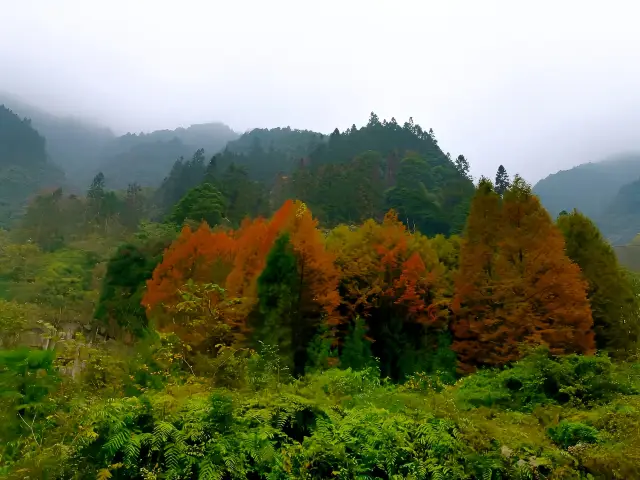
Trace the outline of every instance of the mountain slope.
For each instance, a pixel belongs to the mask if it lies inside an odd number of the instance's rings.
[[[58,186],[64,182],[64,174],[59,168],[49,161],[46,149],[46,140],[33,127],[30,120],[22,119],[16,114],[3,106],[0,106],[0,227],[5,228],[9,227],[14,220],[19,217],[28,198],[42,188]]]
[[[554,218],[563,210],[569,211],[575,208],[593,219],[599,219],[605,212],[622,186],[640,178],[640,153],[629,153],[614,156],[599,162],[583,164],[568,170],[560,171],[541,180],[534,186],[533,190],[540,198],[543,204]]]
[[[101,153],[101,159],[93,173],[102,171],[105,175],[107,185],[111,188],[126,188],[129,183],[135,182],[143,186],[158,187],[169,172],[175,161],[181,157],[189,158],[197,150],[203,148],[207,155],[212,155],[223,149],[229,142],[238,138],[238,134],[222,123],[195,124],[187,128],[180,128],[173,130],[160,130],[149,133],[133,134],[129,133],[115,139],[107,144]]]
[[[100,153],[107,143],[116,137],[110,129],[76,118],[56,116],[34,106],[14,96],[4,93],[0,93],[0,104],[4,104],[19,116],[31,119],[32,125],[46,140],[47,147],[46,149],[51,161],[63,169],[67,175],[68,181],[77,186],[84,186],[99,162]]]

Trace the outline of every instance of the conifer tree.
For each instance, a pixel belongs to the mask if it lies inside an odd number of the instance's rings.
[[[597,348],[623,353],[637,346],[640,329],[638,318],[638,300],[635,294],[630,275],[622,269],[611,246],[602,235],[596,225],[586,216],[575,210],[573,212],[559,216],[557,223],[565,238],[567,256],[580,267],[583,275],[589,285],[588,296],[593,314]]]
[[[468,372],[479,365],[501,365],[518,359],[522,353],[521,344],[546,344],[554,354],[577,352],[590,353],[594,351],[593,319],[586,293],[587,284],[581,277],[579,267],[570,261],[564,252],[564,238],[529,187],[521,178],[516,177],[511,187],[505,192],[502,203],[487,181],[482,181],[474,201],[461,251],[461,264],[456,281],[456,296],[454,307],[458,317],[453,327],[455,338],[452,348],[458,353],[461,369]]]
[[[502,196],[507,189],[509,188],[510,184],[510,180],[506,170],[503,165],[500,165],[498,169],[496,174],[495,185],[495,190],[498,195]]]
[[[289,239],[289,235],[285,233],[278,238],[268,255],[265,268],[259,276],[257,285],[258,305],[258,313],[252,337],[269,345],[277,345],[280,353],[285,359],[290,368],[293,367],[293,358],[294,338],[303,321],[299,317],[296,300],[299,296],[297,261]]]

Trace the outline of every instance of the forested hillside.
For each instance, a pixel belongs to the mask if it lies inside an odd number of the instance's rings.
[[[127,134],[117,138],[107,144],[100,154],[100,162],[94,169],[93,173],[103,172],[110,188],[120,189],[126,188],[127,184],[134,182],[143,186],[158,187],[176,160],[180,158],[188,158],[197,150],[202,148],[208,155],[212,155],[225,148],[228,142],[237,138],[237,134],[224,124],[218,123],[194,125],[187,128],[180,128],[173,130],[160,130],[145,134]]]
[[[64,181],[64,173],[48,160],[45,140],[32,126],[28,119],[22,119],[5,107],[0,104],[0,226],[6,228],[13,220],[19,216],[27,199],[41,189],[50,186],[56,186]]]
[[[562,211],[569,211],[576,208],[593,218],[600,217],[611,203],[622,186],[640,178],[640,154],[625,154],[612,157],[596,163],[586,163],[568,170],[559,171],[539,181],[534,187],[534,192],[539,195],[544,205],[548,209],[552,216],[556,216]]]
[[[102,149],[115,138],[114,133],[106,127],[95,125],[85,120],[54,115],[5,93],[0,93],[0,104],[4,104],[22,118],[30,118],[33,127],[46,141],[46,148],[50,161],[60,167],[67,176],[67,181],[74,186],[82,185],[90,180],[99,161]]]
[[[381,121],[373,113],[367,125],[327,136],[288,128],[250,131],[214,156],[201,146],[169,164],[158,189],[130,180],[124,188],[112,188],[124,179],[108,180],[117,171],[98,172],[80,194],[59,187],[32,195],[23,214],[0,233],[0,476],[9,479],[364,479],[640,479],[640,278],[621,267],[613,249],[591,218],[570,209],[552,218],[525,180],[499,166],[495,181],[482,178],[474,185],[465,156],[444,154],[433,133],[411,122]],[[0,159],[8,165],[46,166],[45,140],[27,122],[0,109]],[[123,137],[121,155],[151,145],[157,154],[186,143],[159,135],[150,143]]]
[[[594,219],[607,237],[616,245],[625,245],[640,231],[640,217],[635,199],[640,177],[640,154],[626,154],[609,158],[599,162],[580,165],[569,170],[557,172],[538,182],[534,188],[534,192],[539,195],[544,205],[554,217],[563,211],[569,211],[575,208]]]

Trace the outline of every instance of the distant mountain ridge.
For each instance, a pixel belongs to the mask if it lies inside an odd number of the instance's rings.
[[[599,162],[582,164],[568,170],[559,171],[539,181],[533,189],[552,216],[556,216],[563,210],[569,211],[575,208],[594,220],[613,244],[623,244],[629,242],[640,230],[640,152],[629,152],[608,157]]]
[[[63,172],[48,159],[45,138],[35,130],[30,120],[22,118],[11,110],[0,105],[0,227],[8,228],[16,218],[20,216],[23,208],[30,196],[47,187],[57,187],[63,184],[65,180]]]
[[[82,118],[57,116],[33,105],[9,93],[0,92],[0,104],[5,104],[21,118],[30,118],[33,127],[46,139],[46,150],[51,161],[63,169],[70,185],[81,191],[87,187],[94,175],[101,171],[105,174],[107,185],[111,188],[126,188],[127,184],[135,182],[145,186],[158,186],[166,175],[177,158],[183,156],[187,158],[200,148],[204,148],[207,155],[212,155],[224,149],[229,142],[238,139],[240,135],[222,122],[214,122],[192,125],[186,128],[179,127],[174,130],[159,130],[148,133],[116,135],[108,128]]]

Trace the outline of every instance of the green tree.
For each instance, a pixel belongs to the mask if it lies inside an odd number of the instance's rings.
[[[603,236],[595,224],[586,216],[575,210],[572,213],[558,216],[557,223],[565,238],[567,256],[579,266],[585,279],[588,283],[588,297],[591,304],[597,348],[627,353],[637,346],[640,334],[639,301],[633,286],[633,282],[629,274],[621,268],[612,247]]]
[[[278,345],[280,353],[290,367],[294,367],[295,359],[295,352],[300,346],[297,342],[298,330],[302,327],[298,307],[299,290],[298,277],[298,261],[291,245],[288,234],[282,234],[275,242],[267,258],[266,265],[258,280],[257,288],[258,298],[258,310],[255,314],[254,339],[259,340],[268,345]]]
[[[168,219],[173,223],[181,225],[186,220],[191,220],[195,222],[199,222],[206,221],[211,227],[219,224],[226,219],[225,214],[225,202],[223,197],[219,190],[209,183],[205,183],[189,190],[181,200],[177,203]]]
[[[495,181],[495,190],[497,194],[502,196],[505,192],[510,186],[510,180],[506,170],[503,165],[500,165],[497,171]]]
[[[115,254],[109,260],[100,298],[94,316],[112,329],[115,325],[141,338],[147,330],[147,319],[145,311],[141,304],[146,280],[150,278],[155,267],[161,259],[162,250],[152,252],[144,251],[134,244],[126,244],[119,247]]]
[[[345,339],[340,356],[340,366],[343,368],[350,368],[354,370],[362,370],[376,365],[371,348],[371,341],[366,338],[366,324],[362,318],[358,317],[352,325],[349,333]]]

